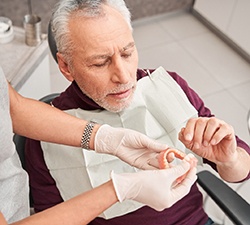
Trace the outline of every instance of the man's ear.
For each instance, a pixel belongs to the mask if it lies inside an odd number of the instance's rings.
[[[71,72],[70,72],[68,63],[67,63],[62,54],[58,52],[57,55],[58,65],[61,72],[65,77],[65,78],[71,82],[74,80],[73,76],[71,74]]]

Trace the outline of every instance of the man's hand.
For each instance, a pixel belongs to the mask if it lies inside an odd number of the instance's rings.
[[[179,134],[179,138],[185,145],[188,148],[198,155],[216,164],[218,172],[223,179],[229,182],[237,182],[242,180],[249,176],[250,166],[250,157],[248,153],[243,149],[237,146],[237,144],[233,128],[229,125],[223,121],[213,117],[211,118],[202,117],[198,118],[194,118],[189,120],[185,128],[183,128]]]
[[[95,151],[98,153],[104,153],[113,155],[118,157],[129,164],[136,167],[140,169],[154,169],[159,168],[159,164],[157,158],[160,152],[168,147],[166,144],[162,144],[155,141],[149,138],[145,135],[133,130],[122,128],[114,128],[110,126],[105,124],[100,127],[97,132],[95,138]]]
[[[185,128],[183,128],[179,134],[179,140],[183,142],[185,146],[191,150],[198,155],[211,161],[217,164],[224,163],[233,163],[237,160],[238,156],[235,134],[233,128],[229,125],[223,121],[213,117],[209,118],[203,117],[193,118],[188,121]]]

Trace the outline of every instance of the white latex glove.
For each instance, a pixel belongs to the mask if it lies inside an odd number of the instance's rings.
[[[190,165],[188,162],[182,161],[182,163],[178,165],[171,168],[160,170],[148,170],[142,171],[135,173],[131,173],[115,174],[112,170],[111,176],[116,193],[119,201],[121,202],[127,199],[132,199],[141,203],[145,204],[158,211],[161,211],[165,209],[170,207],[189,193],[191,187],[196,180],[197,179],[196,172],[197,171],[195,167],[190,170]],[[179,183],[176,182],[176,179],[181,176],[187,172],[187,177]]]
[[[95,151],[98,153],[104,153],[113,155],[118,157],[127,163],[140,169],[154,169],[159,168],[159,164],[157,158],[160,152],[168,147],[166,144],[162,144],[156,141],[151,139],[145,135],[133,130],[122,128],[114,128],[106,124],[101,126],[98,130],[96,134],[94,143],[95,147]]]

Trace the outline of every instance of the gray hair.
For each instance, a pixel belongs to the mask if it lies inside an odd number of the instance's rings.
[[[132,31],[131,19],[131,15],[123,0],[60,0],[56,5],[52,15],[51,24],[52,31],[57,47],[58,51],[63,54],[66,60],[70,63],[70,54],[73,50],[74,46],[70,38],[70,34],[68,26],[69,19],[72,14],[78,16],[78,15],[86,17],[98,17],[103,15],[103,10],[102,6],[105,5],[112,7],[122,14]]]

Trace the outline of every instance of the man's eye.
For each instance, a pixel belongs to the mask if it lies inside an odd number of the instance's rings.
[[[101,62],[94,63],[92,66],[99,68],[107,66],[111,61],[111,59],[106,59],[105,61]]]
[[[107,63],[108,62],[103,62],[105,63],[95,64],[92,66],[99,67],[104,67]]]
[[[96,64],[93,66],[98,67],[102,67],[106,64]]]

